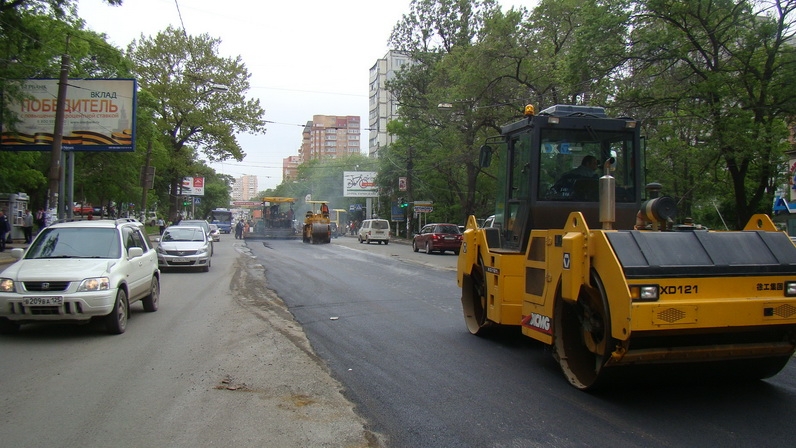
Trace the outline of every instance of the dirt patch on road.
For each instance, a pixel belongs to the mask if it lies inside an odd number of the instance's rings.
[[[248,331],[241,341],[230,348],[238,359],[251,357],[251,363],[245,367],[229,371],[219,379],[216,388],[221,393],[258,394],[264,405],[273,407],[267,423],[279,437],[272,446],[376,447],[386,446],[382,436],[367,429],[365,420],[355,413],[354,406],[342,394],[342,385],[332,377],[325,363],[314,352],[302,329],[279,297],[268,287],[263,268],[255,259],[243,252],[237,259],[230,287],[235,300],[247,313],[263,323]],[[249,378],[246,372],[256,368]]]

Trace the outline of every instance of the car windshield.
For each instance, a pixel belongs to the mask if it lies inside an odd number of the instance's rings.
[[[176,227],[165,230],[161,241],[167,242],[183,241],[204,241],[204,233],[202,229],[185,227],[183,228]]]
[[[30,247],[24,259],[60,258],[106,258],[110,259],[121,258],[121,246],[117,230],[113,228],[66,228],[50,227],[44,229]]]
[[[440,225],[442,226],[437,226],[436,233],[452,234],[456,234],[460,233],[459,230],[458,226],[452,225]]]

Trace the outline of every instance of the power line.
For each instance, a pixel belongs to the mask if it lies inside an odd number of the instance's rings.
[[[175,0],[175,4],[182,29],[187,40],[188,36],[183,20],[179,6],[178,1],[179,0]]]

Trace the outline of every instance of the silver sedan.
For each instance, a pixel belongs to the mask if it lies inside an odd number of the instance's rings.
[[[199,268],[205,272],[209,271],[211,264],[211,242],[204,228],[180,225],[167,227],[161,237],[155,239],[158,243],[157,252],[159,267],[163,270],[170,268]]]

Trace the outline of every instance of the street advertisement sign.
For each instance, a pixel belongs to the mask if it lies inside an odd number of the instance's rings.
[[[345,171],[343,174],[344,188],[343,197],[378,197],[378,188],[375,182],[376,172],[352,171]]]
[[[130,152],[135,150],[136,82],[132,79],[69,79],[66,87],[66,100],[64,107],[62,146],[63,151]],[[25,97],[21,102],[7,101],[6,107],[18,121],[11,129],[3,124],[0,142],[0,150],[17,151],[50,151],[53,143],[58,99],[59,80],[55,79],[28,79],[19,81],[19,87]]]
[[[181,191],[182,196],[204,196],[204,177],[184,177],[182,182]]]

